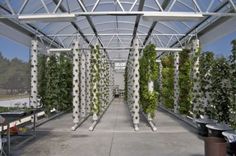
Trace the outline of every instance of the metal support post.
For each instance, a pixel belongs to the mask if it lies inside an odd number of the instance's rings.
[[[38,87],[37,89],[38,83],[38,57],[37,59],[38,51],[38,41],[36,40],[32,40],[31,43],[31,90],[30,101],[30,105],[34,108],[33,115],[31,117],[31,121],[33,124],[33,130],[35,133],[35,125],[37,121],[37,116],[35,114],[35,109],[38,108]]]
[[[133,44],[133,49],[134,47],[133,54],[133,61],[132,59],[133,63],[133,95],[132,97],[134,114],[133,117],[133,122],[135,126],[135,130],[138,130],[139,118],[140,120],[139,113],[139,43],[137,38],[135,38]]]
[[[90,73],[91,67],[90,62],[91,56],[90,51],[87,51],[86,56],[86,113],[90,113],[91,111],[91,102],[90,97],[91,99],[90,93],[91,95],[90,89],[91,91],[91,84],[90,86],[91,80],[91,71]]]
[[[80,107],[81,111],[80,113],[82,114],[80,114],[83,119],[86,115],[86,81],[85,79],[86,75],[85,71],[86,73],[86,68],[85,66],[86,60],[84,52],[81,52],[80,55]]]
[[[199,70],[199,64],[200,50],[200,46],[199,41],[200,40],[196,39],[192,41],[192,52],[193,58],[192,56],[193,64],[192,74],[193,78],[192,100],[191,102],[193,105],[193,114],[195,120],[197,114],[199,113],[200,107],[202,104],[200,87],[200,83]]]
[[[179,52],[176,52],[174,55],[175,60],[174,63],[175,68],[174,77],[174,112],[177,113],[179,112],[179,91],[180,93],[179,88]]]
[[[80,112],[79,111],[79,41],[77,40],[75,40],[73,44],[73,117],[74,127],[73,125],[72,130],[75,130],[78,125],[79,121]]]

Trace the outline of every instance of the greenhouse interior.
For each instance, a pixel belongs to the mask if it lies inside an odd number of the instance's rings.
[[[7,156],[100,156],[219,156],[236,156],[236,0],[36,0],[0,0],[0,135],[0,156]]]

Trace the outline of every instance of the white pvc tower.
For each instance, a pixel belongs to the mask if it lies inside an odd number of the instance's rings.
[[[80,116],[79,107],[79,41],[77,40],[75,40],[73,44],[73,118],[74,126],[72,128],[73,131],[77,126],[79,122],[79,114]]]

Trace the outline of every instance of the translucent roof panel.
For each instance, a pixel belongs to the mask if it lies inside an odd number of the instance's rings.
[[[104,47],[129,47],[134,36],[132,35],[137,35],[140,45],[151,42],[161,47],[168,47],[172,46],[186,34],[193,33],[198,33],[199,28],[205,28],[220,17],[215,16],[211,17],[206,21],[203,21],[208,17],[193,21],[153,21],[143,20],[141,13],[150,12],[155,12],[168,11],[172,12],[213,13],[217,12],[224,13],[231,11],[233,9],[228,0],[172,0],[168,1],[164,0],[102,0],[39,0],[28,0],[26,5],[23,7],[25,0],[0,0],[0,14],[8,15],[13,12],[15,13],[14,18],[18,15],[49,14],[74,13],[76,16],[76,20],[69,22],[48,22],[48,23],[37,21],[29,24],[36,29],[35,32],[39,31],[49,36],[48,37],[62,44],[63,46],[68,47],[76,36],[79,36],[80,40],[88,46],[88,42],[91,44],[97,44],[99,38]],[[129,50],[111,50],[106,50],[112,58],[116,57],[127,56]],[[19,25],[27,27],[27,23],[22,22],[16,19],[16,21]],[[107,15],[112,12],[115,13],[120,13],[123,15]],[[103,12],[101,13],[108,13],[100,16],[94,14]],[[129,15],[128,14],[133,12],[137,13],[139,11],[139,15],[135,14]],[[83,15],[81,17],[81,13],[87,13],[87,16]],[[202,24],[196,29],[194,28],[202,22]],[[235,4],[236,0],[232,0]],[[141,4],[145,4],[142,7]]]

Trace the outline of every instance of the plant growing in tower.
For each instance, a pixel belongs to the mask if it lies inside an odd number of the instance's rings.
[[[171,53],[170,55],[165,56],[162,58],[161,59],[162,67],[163,65],[162,72],[162,84],[161,97],[160,97],[163,104],[168,108],[169,108],[173,109],[174,105],[174,57]]]
[[[224,57],[220,57],[215,60],[211,71],[212,77],[211,82],[212,80],[212,91],[213,89],[212,99],[213,109],[214,115],[218,121],[227,123],[229,122],[229,118],[230,98],[230,81],[228,77],[225,75],[230,75],[230,68],[229,64],[225,58]]]
[[[197,46],[194,52],[193,57],[191,61],[192,61],[192,87],[191,98],[191,102],[193,109],[193,116],[198,118],[201,114],[204,114],[203,98],[203,97],[200,85],[200,72],[199,70],[200,62],[201,48]]]
[[[212,91],[213,93],[212,86],[212,81],[211,83],[212,76],[211,74],[212,66],[214,62],[214,53],[212,52],[204,52],[206,53],[202,53],[200,57],[199,73],[200,79],[200,88],[202,93],[203,99],[202,103],[203,105],[202,111],[199,113],[201,114],[211,118],[213,118],[212,105]]]
[[[100,55],[99,46],[97,45],[96,47],[92,49],[91,58],[91,81],[92,79],[91,86],[91,91],[92,105],[93,119],[96,120],[100,112],[100,105],[101,107],[100,100],[99,86],[100,76]]]
[[[149,45],[147,45],[143,51],[143,55],[141,59],[140,60],[140,99],[141,105],[145,113],[148,115],[149,119],[154,117],[157,105],[157,93],[158,92],[154,91],[154,86],[153,82],[157,79],[158,73],[158,67],[156,61],[156,54],[155,45],[151,44]]]
[[[186,49],[185,49],[179,53],[180,58],[179,61],[179,87],[180,91],[179,98],[179,111],[182,115],[183,114],[189,115],[190,107],[191,109],[191,104],[190,102],[191,98],[189,90],[191,87],[191,81],[190,77],[191,63],[189,53],[190,55],[190,50]]]
[[[49,114],[51,109],[56,108],[57,108],[58,104],[58,96],[59,92],[58,88],[59,80],[59,66],[58,61],[55,55],[51,55],[49,58],[49,60],[47,62],[47,68],[46,73],[47,77],[46,90],[45,97],[44,106],[46,110],[46,113]]]

